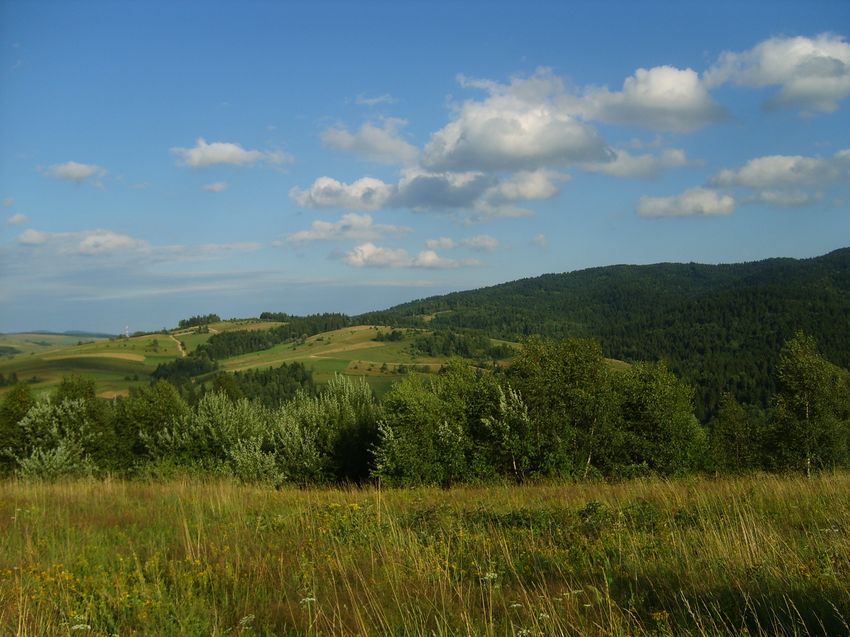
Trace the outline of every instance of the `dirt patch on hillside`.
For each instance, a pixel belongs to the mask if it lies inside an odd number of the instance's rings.
[[[129,395],[129,389],[124,389],[120,390],[108,390],[100,392],[96,396],[107,399],[112,399],[121,396],[125,397]]]
[[[145,356],[136,353],[126,352],[104,352],[102,353],[76,354],[57,356],[43,357],[44,360],[60,360],[80,358],[109,358],[141,362],[145,361]]]

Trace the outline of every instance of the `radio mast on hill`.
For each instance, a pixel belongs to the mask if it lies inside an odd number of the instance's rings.
[[[125,325],[124,332],[124,334],[123,334],[125,338],[129,338],[129,327]]]

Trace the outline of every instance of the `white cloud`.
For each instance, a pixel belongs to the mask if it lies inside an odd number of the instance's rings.
[[[340,125],[327,129],[322,133],[321,138],[325,145],[332,148],[347,151],[371,161],[389,164],[411,164],[415,162],[419,153],[418,149],[401,138],[398,131],[406,125],[406,120],[395,118],[386,118],[381,127],[371,123],[364,123],[356,133],[351,133],[344,126]]]
[[[72,181],[77,183],[81,183],[91,177],[98,179],[106,175],[107,171],[102,167],[95,164],[86,164],[73,161],[69,161],[64,163],[49,166],[44,172],[48,176],[58,179]]]
[[[703,215],[707,216],[720,215],[727,215],[733,212],[735,205],[735,199],[729,195],[723,195],[714,190],[698,187],[686,191],[679,195],[664,197],[656,197],[642,196],[639,202],[637,212],[640,216],[649,217],[690,216]]]
[[[570,175],[544,169],[532,171],[520,171],[501,181],[486,192],[485,197],[490,201],[541,200],[552,198],[560,192],[556,182],[565,182],[570,180]]]
[[[587,117],[611,123],[639,126],[661,131],[688,132],[725,118],[725,110],[713,100],[696,72],[691,69],[681,69],[670,66],[660,66],[648,69],[640,68],[624,81],[622,91],[613,93],[606,88],[590,88],[576,103],[576,108]]]
[[[2,200],[2,203],[4,207],[12,207],[15,203],[15,199],[10,197],[11,198],[6,198]]]
[[[739,85],[758,88],[772,86],[780,87],[778,93],[764,104],[769,108],[796,106],[807,112],[831,112],[837,109],[838,101],[850,95],[850,45],[841,36],[825,33],[812,38],[804,37],[774,37],[760,43],[751,49],[740,53],[724,52],[715,64],[705,74],[705,82],[712,87],[731,82]]]
[[[687,166],[691,164],[683,150],[677,149],[667,149],[656,155],[650,154],[632,155],[624,150],[615,150],[615,160],[608,162],[589,163],[582,166],[583,169],[592,172],[600,172],[618,177],[626,178],[649,179],[657,177],[664,169]]]
[[[310,229],[291,234],[285,240],[290,243],[303,243],[313,241],[352,240],[363,241],[372,241],[388,234],[400,234],[410,232],[410,228],[392,225],[374,224],[371,216],[367,214],[346,213],[337,222],[331,222],[317,220],[312,223]]]
[[[179,157],[182,164],[194,168],[201,168],[220,164],[239,165],[245,165],[263,162],[273,164],[289,163],[293,160],[292,156],[280,151],[270,151],[248,150],[236,143],[220,142],[207,143],[203,138],[199,138],[193,148],[173,147],[170,152]]]
[[[409,267],[412,262],[406,250],[402,249],[393,249],[377,246],[370,242],[368,242],[357,246],[352,250],[344,255],[344,261],[350,265],[357,267]]]
[[[144,241],[135,239],[127,235],[113,232],[108,230],[98,229],[85,234],[76,246],[76,252],[87,255],[95,255],[119,252],[127,252],[148,249],[148,244]]]
[[[346,184],[325,176],[316,179],[306,191],[294,186],[289,192],[290,197],[302,206],[313,208],[350,208],[370,210],[377,210],[385,207],[394,193],[394,187],[378,179],[367,177],[361,178],[350,184]]]
[[[50,238],[49,233],[44,232],[32,229],[27,229],[16,238],[17,242],[23,245],[32,246],[44,245]]]
[[[724,169],[713,178],[712,183],[719,186],[740,186],[752,188],[771,188],[819,184],[850,176],[850,163],[844,157],[845,151],[840,151],[831,158],[781,155],[766,156],[753,159],[737,170]]]
[[[500,246],[500,242],[493,236],[485,234],[480,234],[461,241],[460,245],[476,250],[485,251],[492,251],[496,249]]]
[[[361,94],[359,94],[355,99],[355,104],[372,107],[383,104],[392,104],[397,102],[396,98],[389,94],[385,94],[377,96],[371,97]]]
[[[219,181],[206,184],[202,187],[204,191],[218,193],[225,191],[229,186],[228,182],[223,181]]]
[[[433,250],[425,250],[412,257],[403,249],[394,249],[378,246],[369,242],[357,246],[342,257],[345,262],[355,267],[398,267],[413,268],[446,269],[480,265],[479,261],[473,259],[457,260],[442,257]]]
[[[28,218],[27,216],[21,213],[15,213],[7,218],[7,225],[16,225],[25,222]]]
[[[533,169],[544,166],[562,166],[585,161],[603,161],[607,155],[606,146],[595,130],[561,107],[559,101],[564,92],[563,83],[548,69],[539,69],[533,76],[525,78],[515,77],[507,85],[484,80],[459,79],[462,86],[485,90],[489,95],[483,100],[468,100],[459,107],[450,123],[432,135],[423,152],[423,166],[434,171],[513,170]]]

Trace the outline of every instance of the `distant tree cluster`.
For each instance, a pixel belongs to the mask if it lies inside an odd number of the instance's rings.
[[[728,393],[708,427],[701,426],[693,413],[693,389],[661,363],[637,363],[620,370],[608,366],[599,343],[588,339],[529,339],[508,371],[490,374],[455,358],[439,375],[405,375],[378,403],[365,381],[339,377],[317,392],[307,369],[297,363],[274,370],[217,375],[188,402],[174,385],[162,379],[115,401],[97,399],[93,380],[66,378],[48,399],[36,400],[27,384],[13,386],[0,404],[0,469],[25,478],[47,479],[107,473],[163,476],[186,471],[232,476],[249,482],[314,484],[375,479],[395,485],[476,483],[497,480],[524,481],[542,478],[673,476],[697,472],[788,471],[806,473],[850,467],[850,372],[822,358],[813,338],[798,332],[781,347],[777,372],[779,388],[766,409],[741,405]]]
[[[516,354],[516,350],[510,346],[505,344],[493,345],[490,338],[480,333],[465,333],[452,330],[440,330],[427,335],[416,337],[411,346],[411,350],[414,355],[424,355],[434,357],[447,357],[458,356],[469,359],[497,359],[508,358]]]
[[[236,330],[223,332],[214,335],[205,343],[198,346],[195,352],[206,354],[210,359],[215,360],[268,349],[278,344],[346,327],[350,324],[350,318],[343,314],[333,313],[327,313],[298,317],[289,317],[285,324],[265,330]]]
[[[218,314],[208,314],[206,315],[199,315],[193,316],[187,319],[181,319],[178,323],[178,327],[181,329],[208,325],[212,323],[216,323],[222,321]]]

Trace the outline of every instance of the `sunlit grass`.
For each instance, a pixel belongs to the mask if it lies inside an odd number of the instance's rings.
[[[740,479],[413,490],[339,489],[270,491],[226,482],[127,483],[119,481],[49,484],[3,483],[0,487],[0,626],[12,634],[224,635],[351,634],[448,635],[591,635],[742,634],[833,635],[850,633],[850,475],[840,474],[812,479],[761,476]]]

